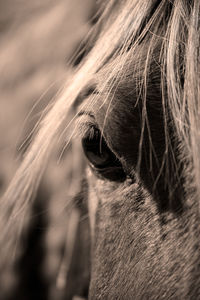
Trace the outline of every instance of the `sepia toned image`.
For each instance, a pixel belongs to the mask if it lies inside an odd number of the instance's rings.
[[[41,1],[27,1],[13,0],[0,2],[0,72],[1,76],[0,85],[1,96],[0,129],[0,171],[1,194],[2,196],[23,160],[28,147],[38,130],[38,123],[50,108],[64,87],[68,76],[72,73],[76,63],[78,64],[78,54],[75,61],[75,53],[79,54],[84,48],[83,42],[89,33],[97,8],[96,2],[84,0],[84,4],[79,0],[71,1],[65,0],[53,1],[49,0]],[[5,227],[5,236],[1,245],[2,261],[0,277],[0,299],[27,299],[71,299],[72,293],[81,295],[88,292],[89,275],[82,274],[83,267],[79,261],[80,270],[71,271],[74,278],[69,280],[70,290],[66,292],[66,285],[68,270],[74,250],[75,238],[80,217],[75,208],[75,196],[80,183],[81,163],[75,152],[73,159],[70,154],[72,146],[68,145],[68,153],[62,153],[66,143],[69,133],[64,132],[59,141],[53,147],[52,154],[38,190],[32,197],[29,210],[23,213],[26,203],[15,209],[16,220],[20,227],[15,231],[15,219],[7,233],[5,226],[9,226],[9,217],[15,218],[12,211],[12,217],[6,211],[13,208],[7,207],[1,223],[1,232]],[[15,239],[12,246],[7,251],[4,239],[9,240],[9,234]],[[37,178],[33,179],[33,186],[43,172],[43,166],[38,172]],[[83,264],[88,264],[90,254],[86,253],[88,255],[83,257]],[[71,114],[66,120],[66,125],[71,119]],[[2,201],[2,207],[7,206],[6,201]],[[78,258],[82,255],[76,250]],[[17,205],[17,195],[16,202],[10,205]]]
[[[200,71],[200,0],[46,0],[41,1],[9,0],[0,0],[0,300],[177,300],[200,299]]]

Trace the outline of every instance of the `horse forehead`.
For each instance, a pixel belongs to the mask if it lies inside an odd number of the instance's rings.
[[[160,74],[161,70],[159,65],[156,61],[159,53],[160,52],[156,51],[154,57],[150,63],[148,73],[146,74],[148,83],[146,87],[146,94],[143,98],[142,91],[142,86],[144,79],[144,72],[146,61],[145,53],[136,55],[130,59],[129,57],[120,71],[120,64],[118,75],[114,74],[114,78],[112,78],[112,68],[111,71],[111,76],[108,74],[110,66],[107,67],[97,78],[97,91],[99,86],[101,91],[103,79],[107,81],[107,86],[100,93],[98,99],[98,105],[94,105],[94,111],[95,117],[99,126],[107,140],[109,144],[118,143],[123,146],[122,140],[124,140],[125,145],[130,144],[133,138],[138,140],[140,136],[141,114],[144,103],[144,99],[146,96],[146,103],[149,109],[149,118],[154,117],[162,108],[160,81],[161,81]],[[106,76],[110,76],[110,80],[106,80]],[[119,64],[117,60],[115,64]]]

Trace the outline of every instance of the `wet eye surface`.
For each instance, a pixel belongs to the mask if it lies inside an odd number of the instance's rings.
[[[91,127],[88,132],[82,140],[82,146],[86,157],[93,172],[97,175],[113,181],[123,181],[126,177],[121,163],[112,151],[111,151],[102,135],[101,134],[100,130],[95,127]]]

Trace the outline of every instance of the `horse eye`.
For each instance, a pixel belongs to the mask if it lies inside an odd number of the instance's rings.
[[[125,174],[122,166],[119,160],[115,155],[110,149],[106,143],[100,131],[97,129],[92,128],[92,132],[90,131],[82,140],[82,144],[85,155],[87,158],[92,169],[95,173],[103,176],[111,180],[122,180],[125,176]]]

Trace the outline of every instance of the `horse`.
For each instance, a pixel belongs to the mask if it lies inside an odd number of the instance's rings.
[[[51,109],[41,122],[40,127],[21,165],[1,201],[1,215],[0,222],[2,230],[0,238],[1,251],[0,266],[1,271],[13,265],[20,255],[20,243],[16,244],[22,228],[26,228],[31,209],[33,199],[53,148],[63,133],[74,124],[72,132],[83,148],[84,164],[78,199],[83,210],[87,210],[89,218],[90,264],[90,276],[87,299],[137,299],[200,299],[200,224],[199,220],[200,174],[200,130],[200,83],[199,79],[200,65],[200,5],[198,0],[136,0],[110,0],[100,2],[99,15],[89,36],[80,60],[73,72],[67,79],[66,86]],[[66,118],[69,114],[73,116],[69,122]],[[15,247],[15,255],[12,254]]]

